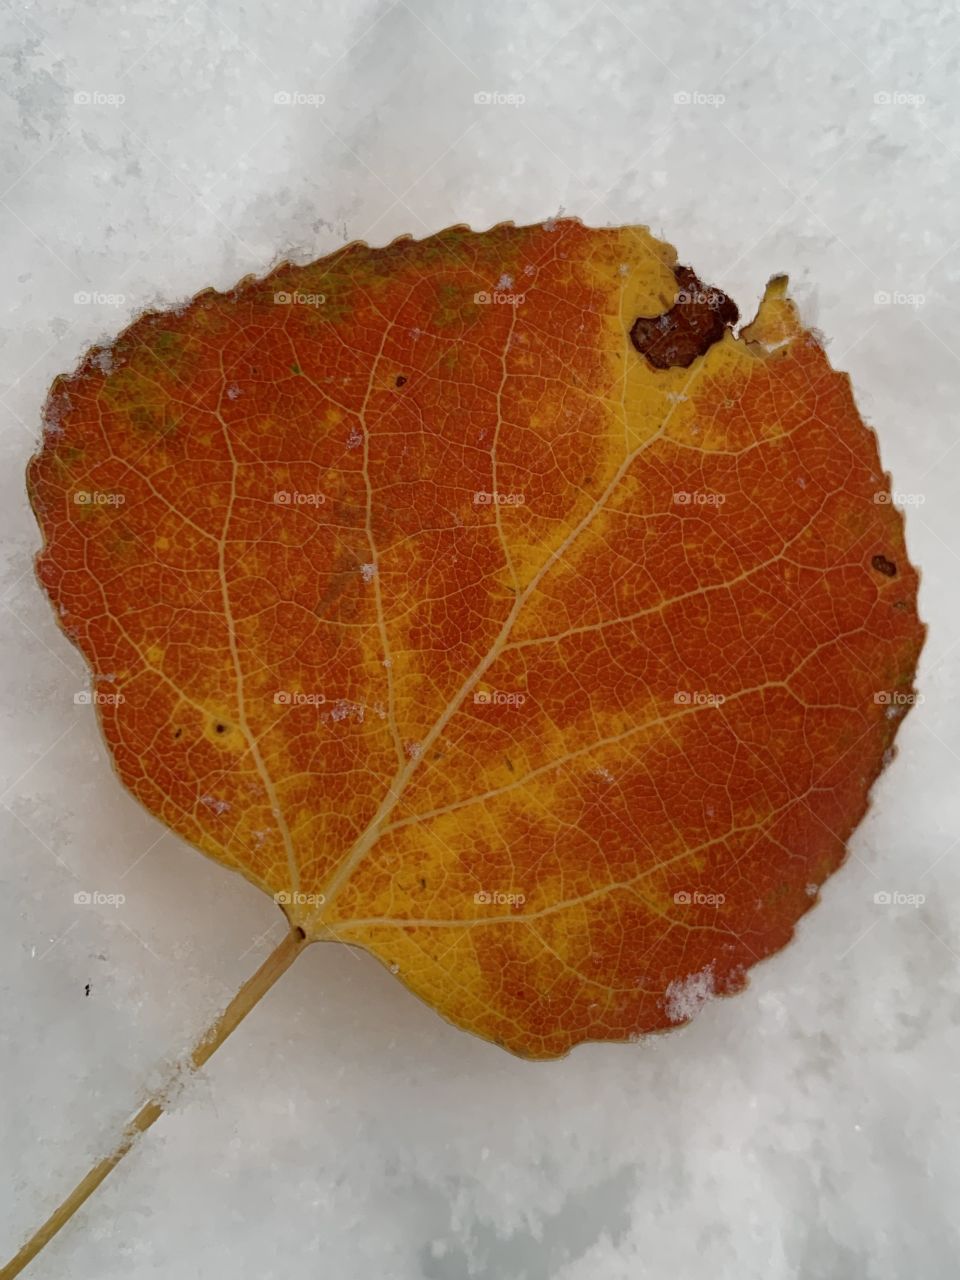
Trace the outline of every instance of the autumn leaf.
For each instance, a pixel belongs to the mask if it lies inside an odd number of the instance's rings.
[[[306,940],[339,940],[368,949],[445,1017],[526,1057],[556,1057],[583,1040],[622,1040],[683,1022],[706,997],[739,990],[751,965],[783,946],[843,856],[910,697],[923,631],[916,614],[917,582],[872,432],[860,421],[846,376],[831,370],[818,335],[803,329],[781,279],[771,282],[756,319],[736,336],[737,308],[642,228],[592,230],[571,219],[538,226],[450,231],[373,250],[361,244],[141,319],[52,388],[42,450],[30,465],[30,495],[45,538],[38,571],[66,632],[88,659],[100,721],[122,781],[161,822],[274,897]]]

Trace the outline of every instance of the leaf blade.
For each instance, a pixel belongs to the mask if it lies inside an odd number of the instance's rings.
[[[689,991],[736,991],[751,964],[783,946],[823,880],[839,863],[899,723],[878,694],[908,695],[923,634],[915,613],[916,583],[870,431],[861,424],[849,389],[774,281],[755,321],[738,336],[698,318],[678,330],[711,338],[687,364],[650,363],[629,339],[636,317],[684,313],[674,252],[638,228],[595,231],[565,220],[545,227],[450,231],[372,251],[362,245],[142,320],[52,389],[44,447],[31,466],[31,495],[48,542],[37,563],[41,579],[99,680],[101,722],[123,782],[178,833],[276,896],[309,937],[337,937],[367,948],[448,1018],[527,1056],[554,1056],[585,1039],[618,1039],[671,1026],[690,1012]]]

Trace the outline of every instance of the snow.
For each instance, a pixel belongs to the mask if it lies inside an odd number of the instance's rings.
[[[742,995],[705,1001],[688,1026],[626,1046],[583,1046],[561,1063],[530,1065],[448,1026],[371,959],[339,947],[311,947],[28,1272],[36,1280],[279,1280],[293,1274],[359,1280],[638,1280],[946,1277],[955,1275],[958,1108],[960,762],[957,450],[959,105],[960,17],[952,6],[766,1],[719,9],[684,0],[454,4],[433,0],[303,6],[292,2],[85,4],[29,0],[1,11],[0,243],[7,271],[0,339],[3,557],[0,962],[3,990],[0,1252],[6,1256],[50,1212],[282,935],[270,899],[168,834],[116,784],[90,706],[73,702],[88,679],[30,573],[38,534],[24,498],[22,469],[37,440],[49,382],[147,306],[183,301],[208,284],[223,289],[289,255],[304,261],[357,237],[379,243],[461,222],[542,221],[562,210],[594,223],[645,221],[749,317],[769,275],[787,271],[806,320],[822,329],[882,442],[883,459],[907,505],[910,554],[923,567],[922,612],[931,627],[920,675],[926,701],[912,709],[846,868],[827,883],[791,948],[757,968]]]
[[[705,1005],[715,995],[715,978],[712,964],[667,985],[665,996],[665,1011],[671,1022],[680,1023],[696,1017]]]

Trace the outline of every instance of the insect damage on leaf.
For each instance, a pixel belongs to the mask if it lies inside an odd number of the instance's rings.
[[[638,317],[629,334],[635,348],[657,369],[686,368],[723,337],[724,332],[740,318],[735,304],[719,290],[705,288],[694,273],[688,267],[677,267],[674,271],[679,291],[676,301],[665,313],[656,317]]]
[[[361,244],[141,319],[51,389],[43,447],[29,468],[30,495],[45,538],[37,569],[65,629],[100,676],[96,709],[122,781],[162,822],[272,895],[304,936],[364,946],[448,1019],[527,1057],[555,1057],[585,1039],[624,1040],[685,1021],[702,1001],[740,989],[751,964],[782,947],[843,855],[907,704],[923,634],[902,527],[870,433],[816,336],[802,328],[782,278],[772,281],[755,320],[736,334],[737,309],[641,227],[595,229],[561,219],[542,226],[449,231],[376,249]]]

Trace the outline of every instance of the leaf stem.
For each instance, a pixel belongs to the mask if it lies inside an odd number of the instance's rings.
[[[164,1113],[162,1094],[149,1100],[128,1123],[118,1144],[111,1154],[93,1166],[48,1219],[0,1271],[0,1280],[10,1280],[19,1275],[71,1218],[145,1132]],[[259,968],[244,984],[216,1020],[195,1045],[190,1055],[190,1069],[199,1070],[285,972],[309,942],[299,927],[290,930]]]

